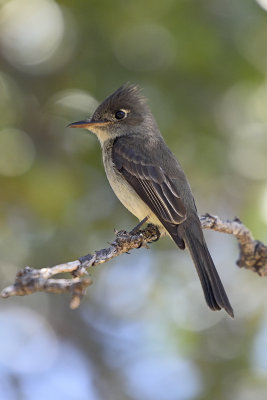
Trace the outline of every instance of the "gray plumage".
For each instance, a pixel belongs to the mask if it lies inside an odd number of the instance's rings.
[[[102,146],[103,160],[107,176],[114,191],[123,204],[140,220],[148,216],[149,221],[157,225],[162,233],[168,233],[180,249],[188,248],[193,260],[201,282],[207,304],[213,310],[219,310],[223,307],[233,318],[233,311],[207,247],[202,230],[191,189],[181,166],[164,141],[155,120],[138,87],[134,85],[124,85],[110,96],[97,108],[91,120],[71,124],[72,127],[84,127],[96,134]]]

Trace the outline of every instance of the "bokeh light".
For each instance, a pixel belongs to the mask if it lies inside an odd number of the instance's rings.
[[[7,176],[15,176],[23,174],[30,169],[34,161],[35,155],[35,148],[32,140],[27,133],[17,129],[12,128],[8,128],[0,131],[0,174]]]
[[[256,0],[257,3],[266,11],[267,11],[267,1],[265,0]]]
[[[83,113],[91,116],[94,111],[98,105],[98,101],[91,95],[85,91],[74,89],[70,89],[68,90],[62,91],[54,95],[52,99],[50,100],[52,109],[56,109],[57,114],[61,110],[65,110],[65,114],[69,116],[69,112],[74,112],[81,114]]]
[[[37,314],[25,308],[15,309],[8,308],[5,310],[1,310],[0,317],[2,327],[1,334],[1,343],[6,345],[1,345],[1,363],[9,368],[12,368],[13,372],[18,373],[30,373],[44,371],[50,368],[57,355],[57,340],[52,330],[43,318]],[[13,335],[12,340],[8,341],[7,339],[11,334]],[[50,348],[49,352],[45,349]]]
[[[0,335],[1,342],[0,347],[0,394],[2,398],[15,398],[16,387],[10,385],[9,376],[16,376],[16,380],[21,381],[21,389],[24,396],[29,400],[38,398],[43,400],[48,396],[52,399],[88,399],[92,400],[96,398],[92,381],[87,376],[88,366],[83,357],[72,345],[65,341],[59,341],[53,329],[45,318],[33,311],[25,307],[18,307],[13,309],[9,308],[0,312],[0,322],[2,327]]]
[[[51,0],[9,0],[1,7],[0,14],[0,44],[3,54],[11,64],[25,71],[40,72],[51,71],[52,68],[58,67],[59,59],[59,52],[62,56],[62,51],[65,29],[64,17],[61,9],[55,1]],[[67,45],[71,47],[71,40]]]
[[[129,386],[129,394],[134,390],[136,394],[136,398],[151,400],[178,400],[186,400],[194,398],[195,395],[200,392],[201,386],[199,375],[193,364],[184,359],[172,356],[166,357],[167,356],[157,357],[146,357],[146,361],[132,361],[128,374]],[[168,389],[166,392],[166,386]]]

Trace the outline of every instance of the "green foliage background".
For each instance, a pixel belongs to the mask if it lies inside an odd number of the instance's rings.
[[[190,181],[200,213],[211,212],[226,218],[240,217],[258,239],[267,242],[267,86],[266,82],[267,64],[267,2],[263,0],[167,0],[163,2],[146,1],[2,0],[0,6],[0,267],[1,288],[11,283],[17,271],[26,265],[41,267],[71,260],[105,246],[113,237],[113,229],[130,229],[136,222],[117,200],[109,187],[104,174],[99,146],[95,138],[84,131],[66,129],[68,123],[90,116],[99,102],[125,82],[134,82],[142,86],[166,140],[182,164]],[[163,239],[146,250],[123,256],[91,272],[94,282],[79,310],[68,311],[68,297],[42,294],[2,301],[0,305],[0,392],[3,399],[105,399],[118,400],[243,399],[266,399],[267,359],[265,353],[267,337],[266,282],[250,272],[236,269],[238,250],[235,238],[207,231],[209,246],[234,308],[236,317],[232,322],[223,312],[213,313],[206,307],[192,263],[187,254],[178,251],[169,239]]]

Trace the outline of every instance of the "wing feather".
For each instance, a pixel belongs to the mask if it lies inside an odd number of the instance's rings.
[[[112,149],[112,159],[115,166],[142,199],[151,209],[161,221],[179,224],[186,219],[186,209],[180,194],[178,185],[175,177],[170,178],[162,166],[151,157],[147,157],[146,149],[139,147],[137,150],[127,142],[127,137],[115,139]]]

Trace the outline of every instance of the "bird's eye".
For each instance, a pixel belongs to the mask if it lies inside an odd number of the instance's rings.
[[[115,113],[115,118],[119,120],[123,119],[124,117],[125,119],[126,113],[126,112],[122,110],[120,110]]]

